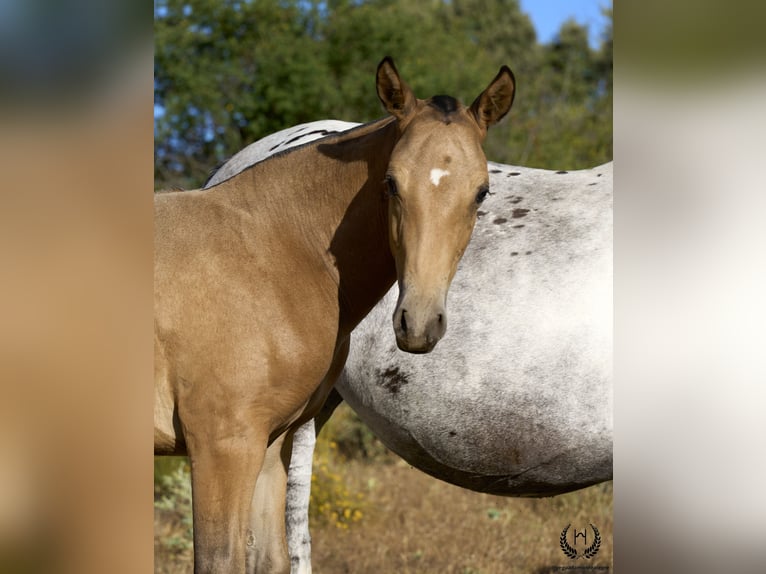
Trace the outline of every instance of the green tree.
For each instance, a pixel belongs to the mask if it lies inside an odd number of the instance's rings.
[[[611,42],[607,45],[605,37],[598,52],[589,47],[587,28],[570,19],[562,25],[556,38],[549,44],[542,47],[542,58],[538,71],[533,77],[525,116],[518,123],[526,140],[518,158],[520,164],[536,167],[563,169],[580,169],[600,164],[610,160],[612,156],[611,85]]]
[[[329,15],[327,28],[328,62],[339,92],[343,94],[342,108],[337,110],[337,117],[367,121],[382,115],[382,110],[374,94],[374,70],[384,55],[392,56],[401,72],[416,94],[424,98],[446,91],[467,103],[480,92],[496,72],[500,64],[494,65],[486,52],[469,40],[444,2],[412,2],[408,0],[371,0],[366,2],[335,2]],[[344,117],[343,112],[353,111],[360,115],[355,118]],[[472,62],[470,66],[462,65],[466,60]]]
[[[434,0],[419,2],[403,0],[155,0],[155,179],[158,186],[196,187],[203,183],[210,169],[246,145],[270,133],[298,123],[326,118],[368,121],[383,115],[374,87],[374,71],[382,57],[390,54],[418,97],[447,92],[469,105],[504,63],[513,68],[517,81],[516,99],[508,119],[490,131],[484,147],[490,160],[553,169],[575,169],[593,166],[611,159],[612,35],[610,24],[597,51],[589,47],[587,29],[573,21],[565,23],[552,43],[540,45],[529,17],[521,11],[518,0]]]
[[[155,178],[161,182],[173,182],[184,187],[200,185],[212,167],[249,143],[283,127],[315,119],[330,111],[336,92],[326,72],[321,35],[306,33],[317,26],[316,14],[304,1],[264,0],[247,2],[226,0],[161,0],[155,6],[155,105],[162,113],[155,123],[156,157]]]
[[[518,123],[529,115],[532,78],[540,66],[541,51],[537,43],[535,30],[529,16],[521,11],[518,0],[497,0],[493,2],[482,0],[456,0],[444,4],[453,33],[463,37],[468,44],[464,53],[470,54],[471,68],[482,75],[477,80],[476,93],[466,95],[474,98],[504,63],[513,70],[517,85],[514,103],[508,119],[490,130],[484,147],[489,159],[506,163],[518,163],[518,154],[524,143],[524,134]]]

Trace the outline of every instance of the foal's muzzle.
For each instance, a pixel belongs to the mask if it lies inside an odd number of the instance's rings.
[[[419,354],[431,352],[446,331],[447,323],[446,311],[443,304],[424,306],[408,303],[405,297],[396,308],[393,319],[393,324],[397,345],[399,349],[406,352]]]

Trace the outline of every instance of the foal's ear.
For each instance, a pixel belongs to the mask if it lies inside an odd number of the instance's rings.
[[[515,93],[515,79],[511,69],[504,65],[490,84],[473,102],[470,109],[483,133],[486,134],[487,129],[505,116],[512,106]]]
[[[391,57],[386,56],[380,63],[377,69],[376,84],[377,82],[377,93],[386,110],[401,121],[414,109],[416,101],[415,97],[410,89],[400,77]]]

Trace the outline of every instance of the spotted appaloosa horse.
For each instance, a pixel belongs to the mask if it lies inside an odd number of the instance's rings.
[[[159,454],[188,453],[192,471],[195,572],[290,571],[284,533],[284,497],[293,430],[316,414],[344,366],[351,331],[398,279],[400,293],[393,316],[397,348],[416,353],[430,352],[446,331],[446,293],[488,191],[487,163],[480,145],[489,126],[501,119],[511,107],[516,82],[506,66],[468,108],[446,95],[418,101],[402,80],[389,57],[377,69],[377,93],[390,116],[359,128],[273,156],[208,189],[155,195],[155,452]],[[254,551],[245,553],[251,539]]]
[[[384,443],[414,466],[442,480],[475,490],[510,496],[543,496],[565,492],[612,479],[612,329],[612,163],[589,170],[569,172],[532,169],[489,163],[492,197],[482,205],[474,233],[450,290],[451,330],[432,354],[416,358],[397,351],[392,334],[385,329],[398,292],[395,286],[353,332],[349,358],[335,388]],[[287,504],[288,538],[294,574],[311,572],[307,511],[315,430],[311,420],[296,431],[290,468]],[[270,154],[359,124],[327,120],[292,127],[264,138],[239,152],[212,176],[211,182],[220,181]],[[319,419],[325,421],[338,401],[331,400]]]

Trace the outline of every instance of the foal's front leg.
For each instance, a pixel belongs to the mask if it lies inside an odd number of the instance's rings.
[[[193,502],[194,548],[194,574],[223,573],[241,574],[245,572],[246,537],[249,524],[250,506],[257,477],[262,467],[269,433],[246,424],[222,424],[214,417],[208,417],[209,423],[202,422],[195,427],[186,424],[185,435],[191,466]]]

